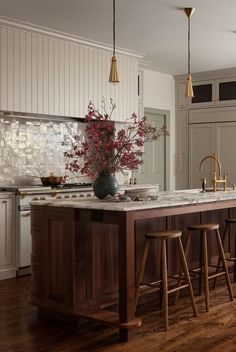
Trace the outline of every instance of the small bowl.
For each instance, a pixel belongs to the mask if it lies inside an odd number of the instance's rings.
[[[52,174],[50,176],[46,177],[41,177],[41,181],[44,186],[56,186],[62,184],[64,182],[64,178],[59,176],[56,176]]]

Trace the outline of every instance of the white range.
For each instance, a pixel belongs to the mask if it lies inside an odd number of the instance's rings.
[[[17,276],[25,275],[30,273],[31,255],[31,240],[30,217],[30,202],[38,200],[67,199],[86,198],[94,196],[91,183],[76,183],[72,184],[67,184],[52,188],[48,186],[47,187],[43,186],[1,186],[0,189],[3,191],[14,192],[16,199],[15,203],[16,205],[15,209],[16,227],[16,264]]]

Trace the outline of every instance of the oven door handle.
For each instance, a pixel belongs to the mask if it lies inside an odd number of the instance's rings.
[[[29,205],[19,205],[18,208],[19,212],[26,211],[30,211],[31,209]]]
[[[29,217],[31,214],[29,210],[28,212],[21,214],[22,217]]]

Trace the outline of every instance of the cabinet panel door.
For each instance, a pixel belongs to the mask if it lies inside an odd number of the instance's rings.
[[[222,166],[222,172],[227,172],[228,180],[232,183],[236,184],[236,175],[235,150],[236,142],[235,138],[236,134],[236,122],[221,123],[216,124],[216,140],[217,148],[216,152],[218,153]]]
[[[176,189],[184,189],[188,188],[188,110],[180,110],[176,112],[176,144],[175,165],[176,185]]]
[[[1,242],[0,249],[0,279],[4,279],[12,277],[16,275],[15,260],[15,233],[14,228],[15,230],[14,221],[14,199],[11,197],[7,198],[0,198],[0,244]]]
[[[190,188],[201,188],[201,178],[206,176],[207,180],[207,187],[210,187],[211,183],[211,177],[210,175],[212,167],[212,164],[211,160],[207,160],[203,165],[202,173],[199,169],[199,165],[202,158],[206,156],[216,152],[215,141],[215,124],[194,124],[189,126],[189,184]]]

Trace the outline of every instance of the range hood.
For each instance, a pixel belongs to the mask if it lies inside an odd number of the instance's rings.
[[[79,117],[63,116],[54,115],[42,114],[31,113],[21,112],[12,111],[0,110],[0,118],[9,117],[13,118],[30,119],[37,120],[56,121],[63,122],[67,121],[76,122],[84,122],[84,118]]]

